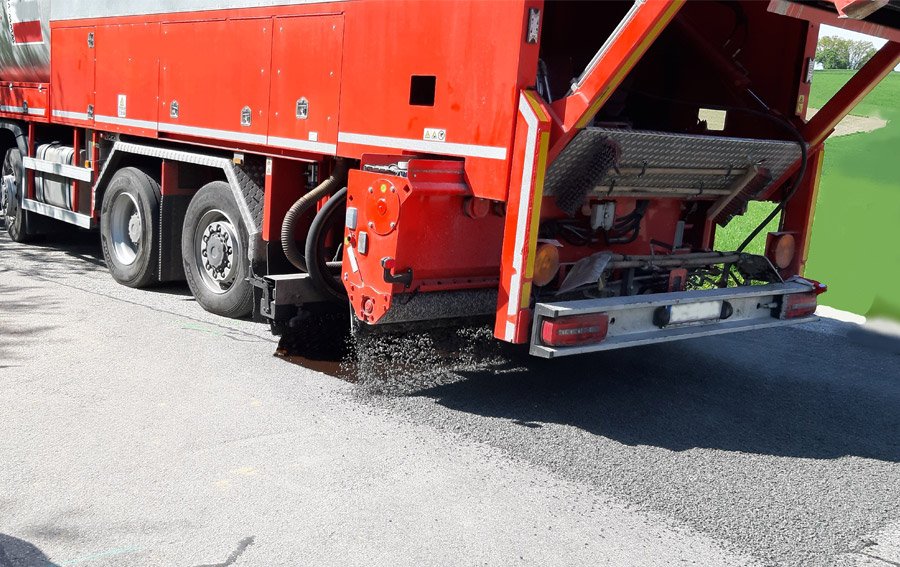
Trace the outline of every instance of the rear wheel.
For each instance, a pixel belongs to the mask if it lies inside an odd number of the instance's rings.
[[[8,150],[5,155],[2,167],[2,201],[5,218],[6,229],[11,239],[16,242],[25,242],[31,239],[26,229],[26,212],[21,209],[20,205],[21,191],[24,186],[23,181],[23,171],[21,154],[18,149],[14,148]]]
[[[249,280],[248,234],[229,185],[225,182],[217,181],[205,185],[194,197],[188,207],[185,217],[182,234],[182,253],[186,278],[194,297],[203,308],[210,312],[223,316],[237,318],[249,315],[252,309],[252,287]]]
[[[159,184],[138,168],[123,168],[115,174],[105,192],[101,213],[101,239],[104,256],[110,273],[116,281],[126,286],[138,288],[157,283],[159,246],[158,239],[159,212],[161,195]]]

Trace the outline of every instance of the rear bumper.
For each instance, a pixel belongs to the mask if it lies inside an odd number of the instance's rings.
[[[809,294],[815,287],[804,282],[791,281],[784,283],[734,288],[656,294],[650,295],[536,304],[530,354],[545,358],[550,358],[699,337],[817,321],[815,315],[783,320],[780,315],[784,296],[795,294]],[[605,339],[596,343],[573,346],[550,346],[542,340],[541,332],[544,322],[562,317],[603,313],[609,316],[609,325]],[[674,307],[692,304],[706,304],[710,302],[727,302],[731,312],[728,317],[698,321],[660,325],[658,312]]]

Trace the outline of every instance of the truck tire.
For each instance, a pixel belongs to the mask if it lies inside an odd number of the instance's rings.
[[[26,212],[20,208],[20,193],[24,186],[22,160],[20,151],[14,147],[6,152],[2,167],[2,176],[3,180],[1,189],[4,194],[3,200],[4,206],[6,229],[12,241],[21,243],[29,241],[31,238],[26,229]]]
[[[129,287],[140,288],[157,283],[159,242],[158,238],[159,215],[161,194],[159,184],[140,169],[128,167],[116,172],[105,191],[101,212],[101,239],[103,252],[109,272],[116,281]]]
[[[186,280],[196,300],[205,310],[224,317],[239,318],[249,315],[252,309],[253,291],[249,280],[248,233],[230,187],[226,182],[216,181],[203,186],[190,202],[186,212],[182,234],[182,253]]]

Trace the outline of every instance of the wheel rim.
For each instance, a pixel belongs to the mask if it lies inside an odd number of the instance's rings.
[[[7,227],[15,223],[18,212],[17,185],[15,175],[4,172],[2,179],[2,187],[0,187],[0,213],[5,219]]]
[[[139,254],[143,239],[143,221],[136,199],[130,194],[126,192],[119,193],[113,202],[110,218],[110,233],[112,241],[112,249],[114,258],[117,263],[124,266],[129,266],[135,262]]]
[[[204,213],[195,229],[194,236],[194,244],[196,264],[204,285],[212,292],[218,294],[223,294],[230,290],[235,282],[237,274],[236,262],[242,253],[241,245],[234,223],[222,210],[214,209]]]

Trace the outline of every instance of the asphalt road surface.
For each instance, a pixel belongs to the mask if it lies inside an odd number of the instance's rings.
[[[182,285],[139,291],[116,285],[106,273],[95,235],[80,235],[25,246],[10,243],[4,232],[0,239],[0,567],[127,566],[193,567],[335,565],[815,565],[900,566],[900,347],[849,324],[826,320],[806,329],[782,329],[681,342],[547,362],[489,342],[480,330],[409,336],[372,343],[343,365],[332,357],[298,366],[274,356],[277,344],[263,324],[222,319],[203,312]]]

